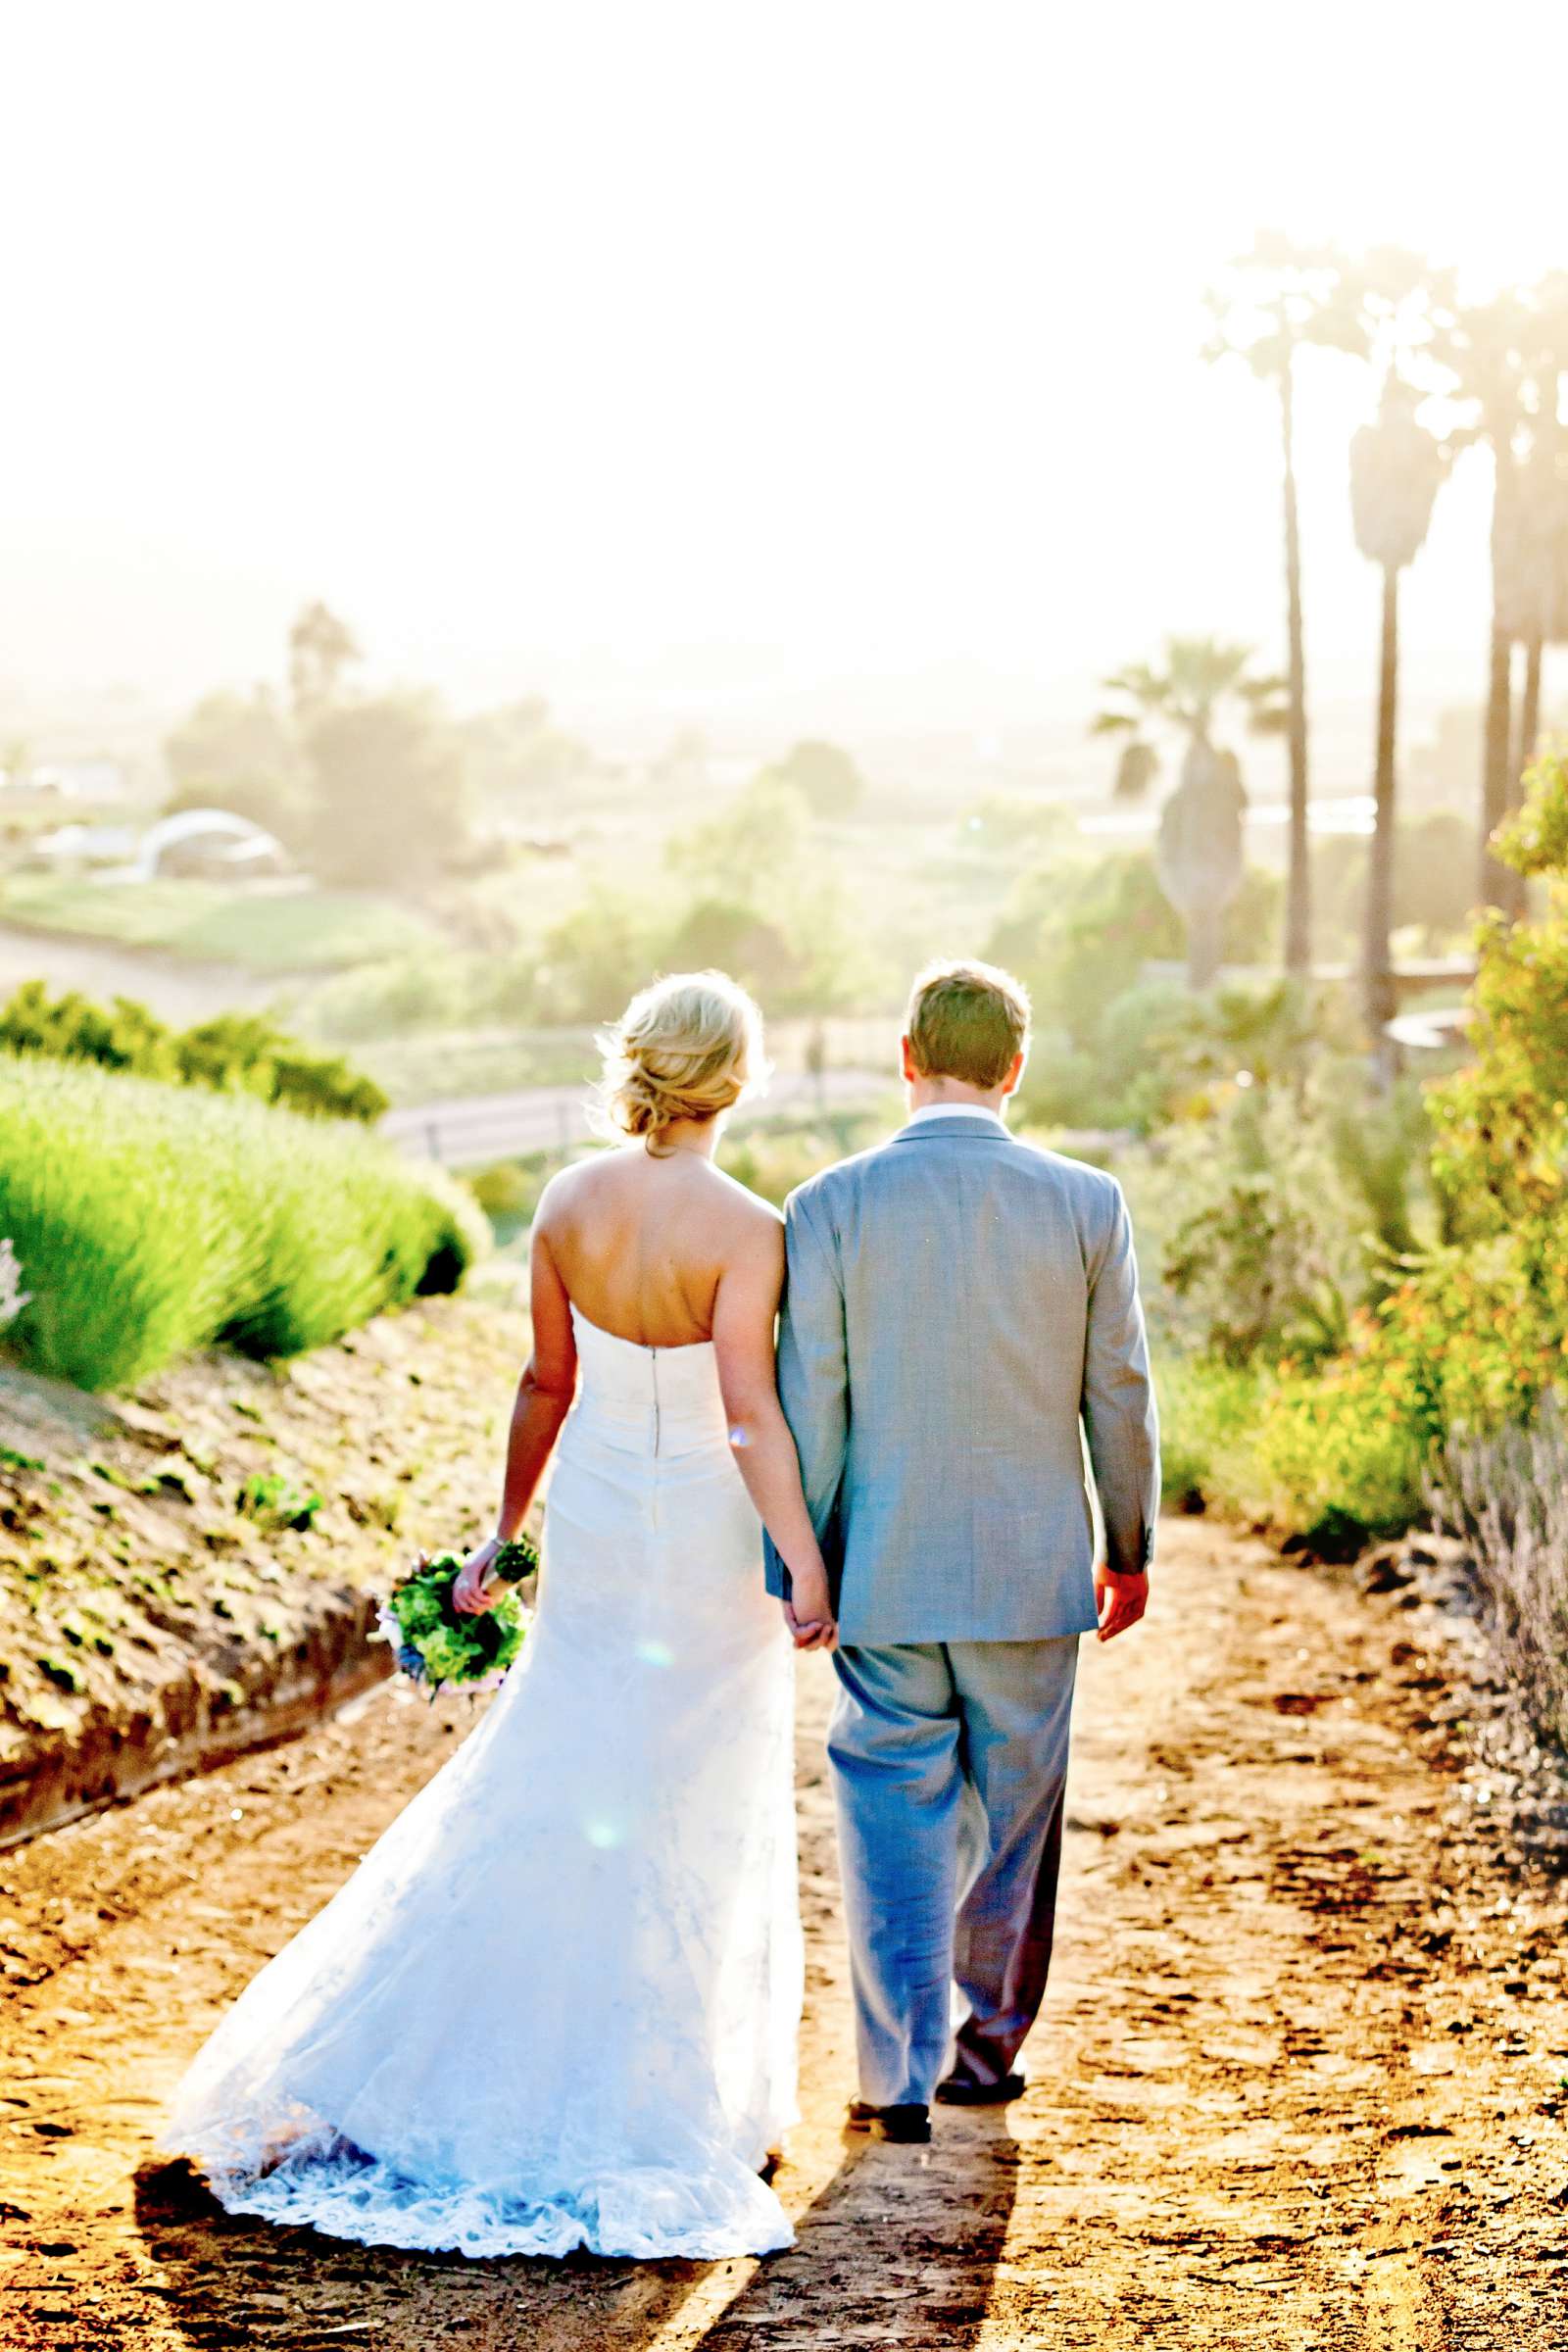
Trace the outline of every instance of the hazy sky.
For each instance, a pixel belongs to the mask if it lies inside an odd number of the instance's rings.
[[[985,0],[554,0],[482,6],[464,0],[0,2],[4,471],[0,481],[0,678],[51,688],[124,678],[171,697],[276,669],[286,619],[307,594],[342,609],[386,671],[440,677],[460,700],[576,683],[683,706],[710,691],[862,678],[936,710],[944,676],[993,671],[1015,706],[1145,650],[1164,627],[1218,628],[1279,647],[1276,463],[1269,404],[1245,375],[1198,365],[1202,283],[1260,225],[1422,246],[1487,284],[1568,263],[1560,143],[1568,16],[1560,1],[1112,6],[987,5]],[[1303,450],[1311,649],[1327,663],[1368,653],[1376,583],[1349,547],[1344,442],[1371,396],[1360,369],[1325,360],[1310,382]],[[1478,460],[1449,489],[1406,600],[1412,662],[1481,664],[1486,480]]]

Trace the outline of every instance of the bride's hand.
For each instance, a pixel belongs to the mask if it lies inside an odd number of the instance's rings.
[[[803,1620],[792,1604],[787,1602],[783,1604],[785,1622],[797,1649],[819,1649],[830,1650],[838,1645],[838,1629],[831,1617],[821,1620]]]
[[[477,1547],[466,1556],[453,1586],[452,1603],[459,1614],[484,1614],[493,1606],[505,1586],[501,1583],[487,1585],[488,1571],[502,1545],[500,1538],[492,1538]]]
[[[838,1640],[826,1573],[821,1567],[797,1574],[791,1573],[791,1597],[785,1605],[786,1621],[797,1648],[832,1648]]]

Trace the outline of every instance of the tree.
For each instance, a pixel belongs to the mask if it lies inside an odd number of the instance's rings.
[[[326,710],[311,728],[307,748],[315,790],[314,836],[318,867],[324,878],[362,885],[426,882],[463,844],[467,787],[462,742],[431,696],[402,692]]]
[[[1217,977],[1221,959],[1223,916],[1240,890],[1245,873],[1244,839],[1245,794],[1235,754],[1216,750],[1205,738],[1195,736],[1185,760],[1181,782],[1163,808],[1156,847],[1156,871],[1162,892],[1183,917],[1188,943],[1188,986],[1196,993],[1205,991]]]
[[[823,818],[843,817],[864,798],[866,780],[853,758],[838,746],[822,739],[807,739],[797,742],[784,758],[761,771],[766,781],[791,788],[803,795],[814,814]]]
[[[1527,644],[1527,697],[1539,698],[1539,652],[1531,663],[1529,647],[1552,633],[1551,595],[1542,593],[1543,569],[1532,549],[1535,498],[1545,491],[1545,537],[1551,539],[1557,501],[1547,482],[1560,441],[1563,381],[1568,368],[1568,275],[1558,273],[1532,291],[1514,290],[1457,313],[1442,344],[1441,355],[1452,374],[1456,396],[1470,416],[1455,445],[1485,445],[1494,456],[1494,487],[1491,545],[1493,599],[1482,777],[1479,872],[1481,901],[1516,916],[1523,908],[1523,880],[1494,855],[1494,835],[1518,803],[1523,730],[1515,737],[1511,649],[1518,638]]]
[[[174,787],[164,811],[216,805],[247,817],[289,842],[298,842],[304,826],[304,793],[300,755],[287,717],[270,689],[260,684],[247,696],[225,690],[206,696],[165,741],[165,758]]]
[[[1360,355],[1365,347],[1346,260],[1336,247],[1297,245],[1277,231],[1258,234],[1251,251],[1232,263],[1224,283],[1207,296],[1214,326],[1203,356],[1211,361],[1241,357],[1259,380],[1271,384],[1277,394],[1283,462],[1283,513],[1287,610],[1290,808],[1285,956],[1287,970],[1304,974],[1311,958],[1308,808],[1309,783],[1300,556],[1295,454],[1296,361],[1302,346],[1318,346]]]
[[[1543,384],[1526,456],[1505,478],[1505,517],[1500,531],[1509,582],[1503,602],[1526,650],[1517,733],[1510,754],[1510,806],[1517,806],[1524,777],[1535,761],[1539,745],[1543,657],[1545,646],[1568,637],[1568,435],[1556,407],[1555,384]]]
[[[1173,727],[1188,738],[1181,778],[1162,814],[1156,862],[1161,887],[1182,916],[1187,929],[1190,984],[1197,990],[1209,986],[1220,964],[1223,917],[1244,877],[1243,827],[1246,797],[1235,753],[1217,750],[1210,738],[1216,708],[1227,701],[1241,704],[1252,732],[1279,732],[1286,721],[1285,681],[1249,674],[1250,649],[1210,638],[1171,638],[1166,641],[1163,666],[1135,663],[1103,680],[1104,691],[1116,699],[1091,722],[1094,733],[1129,732],[1131,749],[1143,743],[1143,729],[1151,720]]]
[[[1147,721],[1164,722],[1193,738],[1208,738],[1216,708],[1229,700],[1242,704],[1252,733],[1282,733],[1287,723],[1287,681],[1275,675],[1250,675],[1250,648],[1209,637],[1170,637],[1165,640],[1163,665],[1132,663],[1102,680],[1102,690],[1114,700],[1091,721],[1092,734],[1127,733],[1137,742]]]
[[[532,696],[477,713],[463,723],[470,776],[476,790],[486,801],[546,803],[567,790],[594,767],[594,757],[584,744],[554,725],[548,703],[542,697]]]
[[[1152,746],[1134,735],[1124,745],[1120,754],[1113,788],[1113,798],[1124,801],[1139,801],[1146,795],[1158,771],[1158,760]]]
[[[319,600],[302,609],[291,627],[288,640],[290,691],[296,726],[307,727],[338,700],[346,671],[363,659],[362,651],[349,628]]]
[[[1396,1009],[1391,949],[1396,809],[1396,738],[1399,572],[1413,562],[1425,539],[1446,464],[1441,446],[1416,418],[1421,396],[1391,369],[1385,375],[1377,421],[1359,428],[1350,445],[1350,487],[1353,529],[1359,552],[1382,569],[1383,611],[1375,772],[1375,822],[1368,859],[1362,959],[1363,992],[1367,1018],[1381,1052],[1385,1029]]]
[[[782,781],[777,769],[764,769],[719,813],[669,842],[665,855],[672,869],[708,895],[746,904],[760,880],[790,876],[801,866],[811,824],[811,808],[798,786]]]

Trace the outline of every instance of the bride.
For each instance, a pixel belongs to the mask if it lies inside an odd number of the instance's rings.
[[[833,1645],[828,1585],[774,1386],[773,1330],[784,1263],[777,1214],[711,1164],[720,1127],[761,1054],[758,1008],[722,974],[665,978],[634,999],[614,1035],[604,1093],[625,1146],[567,1168],[547,1187],[534,1227],[531,1263],[533,1348],[514,1409],[498,1533],[464,1563],[456,1605],[485,1609],[504,1588],[489,1575],[499,1543],[517,1532],[560,1437],[545,1522],[539,1606],[521,1658],[475,1731],[387,1830],[341,1889],[249,1984],[186,2071],[159,2146],[199,2160],[224,2208],[365,2242],[467,2253],[714,2258],[782,2248],[793,2232],[761,2169],[792,2121],[802,1979],[792,1779],[793,1646]],[[762,1589],[761,1521],[793,1572],[785,1623]]]

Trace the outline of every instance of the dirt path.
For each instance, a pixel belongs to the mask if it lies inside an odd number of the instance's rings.
[[[492,2352],[795,2352],[796,2347],[1234,2347],[1255,2352],[1435,2352],[1445,2346],[1559,2352],[1568,2339],[1568,1996],[1561,1955],[1566,1887],[1486,1766],[1422,1611],[1298,1567],[1192,1522],[1168,1527],[1158,1610],[1136,1638],[1085,1655],[1060,1955],[1024,2102],[989,2118],[942,2113],[929,2152],[845,2140],[848,2017],[820,1741],[827,1677],[803,1676],[803,1810],[812,1962],[805,2059],[808,2111],[778,2183],[801,2228],[795,2251],[760,2264],[500,2263],[376,2253],[221,2216],[187,2171],[149,2156],[158,2104],[201,2034],[264,1957],[317,1907],[451,1745],[464,1723],[383,1690],[313,1737],[74,1826],[0,1860],[6,1984],[0,2340],[6,2346],[381,2348],[403,2352],[459,2342]]]

